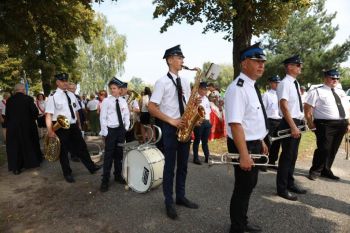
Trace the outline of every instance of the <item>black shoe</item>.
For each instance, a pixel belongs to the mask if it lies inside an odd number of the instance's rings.
[[[301,188],[295,185],[294,185],[290,187],[289,186],[288,190],[295,193],[300,194],[306,194],[307,192],[307,190]]]
[[[107,192],[109,188],[109,186],[108,182],[103,181],[101,184],[100,189],[101,192]]]
[[[100,165],[95,165],[90,171],[91,174],[93,174],[97,171],[103,167]]]
[[[208,158],[205,158],[205,163],[208,163]]]
[[[115,181],[121,184],[126,184],[126,182],[122,176],[115,176]]]
[[[261,232],[262,230],[259,226],[251,224],[248,223],[245,227],[244,230],[244,232]]]
[[[19,170],[14,170],[13,173],[15,175],[19,175],[21,172],[20,168]]]
[[[67,175],[63,177],[65,178],[65,180],[69,183],[74,183],[75,181],[72,175]]]
[[[178,217],[174,204],[168,204],[170,205],[166,205],[166,212],[168,217],[172,219],[177,219]]]
[[[193,159],[193,163],[199,165],[201,165],[202,164],[200,160],[199,159],[195,159],[194,161]]]
[[[293,194],[287,191],[283,192],[279,192],[278,195],[279,196],[286,199],[291,201],[295,201],[297,200],[297,196],[296,196]]]
[[[309,179],[314,181],[318,178],[317,177],[315,174],[309,173],[310,174],[306,177]]]
[[[336,176],[333,174],[332,173],[328,174],[322,174],[321,172],[321,176],[327,178],[335,180],[339,180],[341,178],[337,176]]]
[[[259,169],[261,172],[267,172],[267,167],[265,166],[260,166]]]
[[[77,157],[71,157],[71,160],[74,162],[80,162],[80,159]]]
[[[198,204],[194,203],[190,201],[186,198],[185,197],[181,199],[177,199],[176,202],[177,205],[181,205],[186,207],[189,208],[193,209],[197,209],[199,208]]]

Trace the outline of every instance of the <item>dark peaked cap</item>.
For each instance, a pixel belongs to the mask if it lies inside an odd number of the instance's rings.
[[[273,76],[268,79],[269,82],[275,82],[279,83],[281,80],[279,76],[277,75],[275,76]]]
[[[166,50],[164,54],[163,59],[164,59],[170,56],[183,56],[181,57],[185,58],[181,50],[180,45],[176,45],[178,46],[175,46]]]
[[[66,73],[60,73],[58,74],[57,74],[54,76],[56,80],[58,80],[63,81],[63,80],[67,81],[69,77],[70,76]]]
[[[115,77],[114,77],[109,81],[108,86],[109,86],[113,84],[119,87],[122,87],[124,84],[125,83]]]
[[[303,63],[299,55],[293,55],[293,56],[288,58],[283,61],[283,64],[303,64]]]
[[[251,59],[256,60],[266,61],[266,55],[263,49],[261,48],[260,47],[260,42],[255,44],[254,44],[246,48],[240,52],[240,60],[241,62],[247,58]]]
[[[339,73],[337,69],[329,69],[331,70],[324,71],[324,76],[334,77],[337,78],[339,77]]]

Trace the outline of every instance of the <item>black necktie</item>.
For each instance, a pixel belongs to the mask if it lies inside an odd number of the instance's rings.
[[[254,85],[259,101],[261,106],[261,108],[263,112],[264,118],[266,129],[270,129],[269,128],[267,121],[267,116],[265,108],[263,104],[261,94],[259,88],[258,89],[256,82]]]
[[[340,99],[338,95],[335,92],[334,88],[331,88],[333,96],[334,96],[337,106],[339,112],[339,116],[342,118],[345,118],[345,112]]]
[[[123,122],[120,108],[118,99],[116,99],[116,107],[117,115],[119,123],[119,126],[124,128],[124,126]]]
[[[294,83],[297,91],[299,102],[300,111],[303,112],[302,101],[301,102],[301,97],[299,89],[297,80],[295,80]]]
[[[71,114],[72,119],[75,119],[75,116],[72,105],[71,104],[71,100],[67,92],[68,91],[64,91],[65,94],[67,98],[68,102],[69,109]]]
[[[180,115],[182,116],[184,112],[183,96],[183,93],[180,79],[179,76],[176,80],[178,95],[179,107],[180,111]]]

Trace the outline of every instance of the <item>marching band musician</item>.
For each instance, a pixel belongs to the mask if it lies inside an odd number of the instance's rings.
[[[202,82],[199,84],[199,88],[198,92],[201,99],[201,103],[200,105],[204,108],[205,112],[205,118],[201,125],[194,128],[194,134],[195,138],[193,144],[193,163],[200,165],[201,165],[201,161],[199,160],[198,153],[198,148],[201,141],[202,143],[202,148],[205,158],[205,163],[208,163],[208,160],[210,155],[208,145],[208,141],[211,128],[210,117],[211,109],[209,100],[207,96],[206,97],[207,89],[207,84],[206,82]]]
[[[283,62],[285,68],[286,74],[285,78],[280,82],[277,88],[277,93],[282,119],[280,125],[279,130],[290,129],[291,131],[291,137],[282,139],[282,150],[279,161],[277,173],[277,194],[281,197],[293,201],[297,201],[297,196],[291,193],[292,192],[299,194],[304,194],[308,192],[295,184],[293,175],[298,153],[298,149],[301,137],[300,129],[297,127],[304,125],[303,116],[304,116],[299,84],[296,77],[301,74],[302,62],[299,55],[295,55],[286,59]]]
[[[68,85],[68,74],[64,73],[55,75],[57,88],[48,98],[48,99],[45,111],[46,115],[46,123],[49,137],[55,137],[56,134],[61,142],[60,151],[60,162],[65,180],[70,183],[76,182],[75,181],[72,175],[72,171],[69,164],[68,153],[69,151],[79,157],[86,168],[93,174],[102,167],[94,164],[90,157],[86,144],[82,136],[81,131],[77,122],[78,116],[77,112],[79,108],[77,100],[75,96],[72,92],[67,91]],[[61,128],[56,131],[52,130],[58,115],[63,115],[69,120],[70,128],[66,129]]]
[[[333,163],[344,134],[350,129],[349,116],[349,102],[346,97],[345,93],[341,88],[337,88],[339,81],[339,73],[337,69],[332,69],[324,72],[324,85],[314,89],[307,95],[304,107],[305,111],[305,116],[309,128],[316,128],[315,132],[317,141],[317,148],[314,152],[312,166],[309,171],[308,179],[315,180],[320,175],[323,177],[335,180],[339,180],[339,177],[334,175],[331,169]]]
[[[156,81],[154,88],[148,107],[150,114],[162,121],[162,128],[165,162],[163,176],[163,191],[165,198],[165,203],[167,216],[172,219],[176,219],[178,216],[174,205],[173,194],[174,168],[177,162],[176,179],[176,184],[175,188],[176,192],[176,205],[182,205],[188,208],[197,209],[198,205],[192,202],[185,197],[185,184],[187,172],[188,157],[189,157],[190,142],[178,142],[176,133],[177,129],[183,127],[184,123],[180,118],[184,111],[186,103],[189,101],[190,93],[190,85],[186,80],[179,77],[178,74],[182,68],[184,56],[179,45],[177,46],[167,49],[163,57],[166,61],[170,71],[163,77]]]
[[[122,170],[123,148],[117,145],[125,142],[125,135],[126,131],[129,127],[130,121],[130,115],[128,106],[126,101],[121,95],[121,88],[125,83],[114,77],[108,84],[112,95],[104,99],[101,105],[100,116],[101,131],[100,134],[101,136],[105,137],[105,152],[104,159],[102,180],[100,188],[100,192],[104,192],[108,191],[109,185],[110,171],[114,162],[114,173],[115,181],[122,184],[126,183],[124,179],[121,174]]]
[[[233,153],[239,153],[240,157],[240,162],[239,166],[234,166],[235,178],[234,190],[231,198],[230,209],[231,226],[230,233],[255,232],[261,231],[261,228],[248,222],[247,214],[250,196],[257,183],[258,177],[258,168],[254,167],[254,163],[249,154],[267,154],[267,147],[263,140],[268,132],[268,128],[265,109],[262,101],[260,92],[256,85],[256,80],[263,75],[266,58],[264,51],[259,47],[260,43],[257,43],[243,50],[240,54],[241,69],[242,71],[238,77],[228,86],[225,97],[225,112],[227,123],[227,142],[228,152]]]
[[[269,126],[269,136],[275,136],[278,130],[281,119],[281,117],[279,114],[279,109],[278,100],[277,96],[276,91],[278,85],[281,80],[279,76],[277,75],[273,76],[268,79],[270,87],[270,90],[264,93],[262,97],[268,120]],[[280,142],[281,141],[277,140],[271,143],[270,142],[266,136],[264,140],[267,145],[268,145],[269,153],[269,164],[274,165],[275,165],[275,163],[278,159],[278,155],[280,147]],[[262,167],[261,169],[262,171],[266,171],[267,167]]]

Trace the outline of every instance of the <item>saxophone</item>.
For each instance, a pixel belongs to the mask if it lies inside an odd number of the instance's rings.
[[[188,70],[197,71],[194,84],[191,93],[191,95],[187,104],[184,113],[181,118],[184,121],[185,125],[183,128],[177,130],[177,137],[178,141],[183,142],[188,142],[190,139],[193,129],[198,122],[202,122],[204,120],[205,116],[205,111],[203,107],[203,106],[197,104],[197,99],[199,86],[201,79],[202,74],[200,70],[198,69],[191,69],[186,66],[181,66],[185,69]]]
[[[58,137],[48,137],[48,135],[46,135],[44,142],[44,155],[45,159],[51,162],[57,161],[59,159],[60,151],[60,141]],[[55,131],[59,129],[60,128],[69,129],[70,125],[68,120],[65,116],[61,115],[57,115],[57,121],[53,126],[53,131]]]

